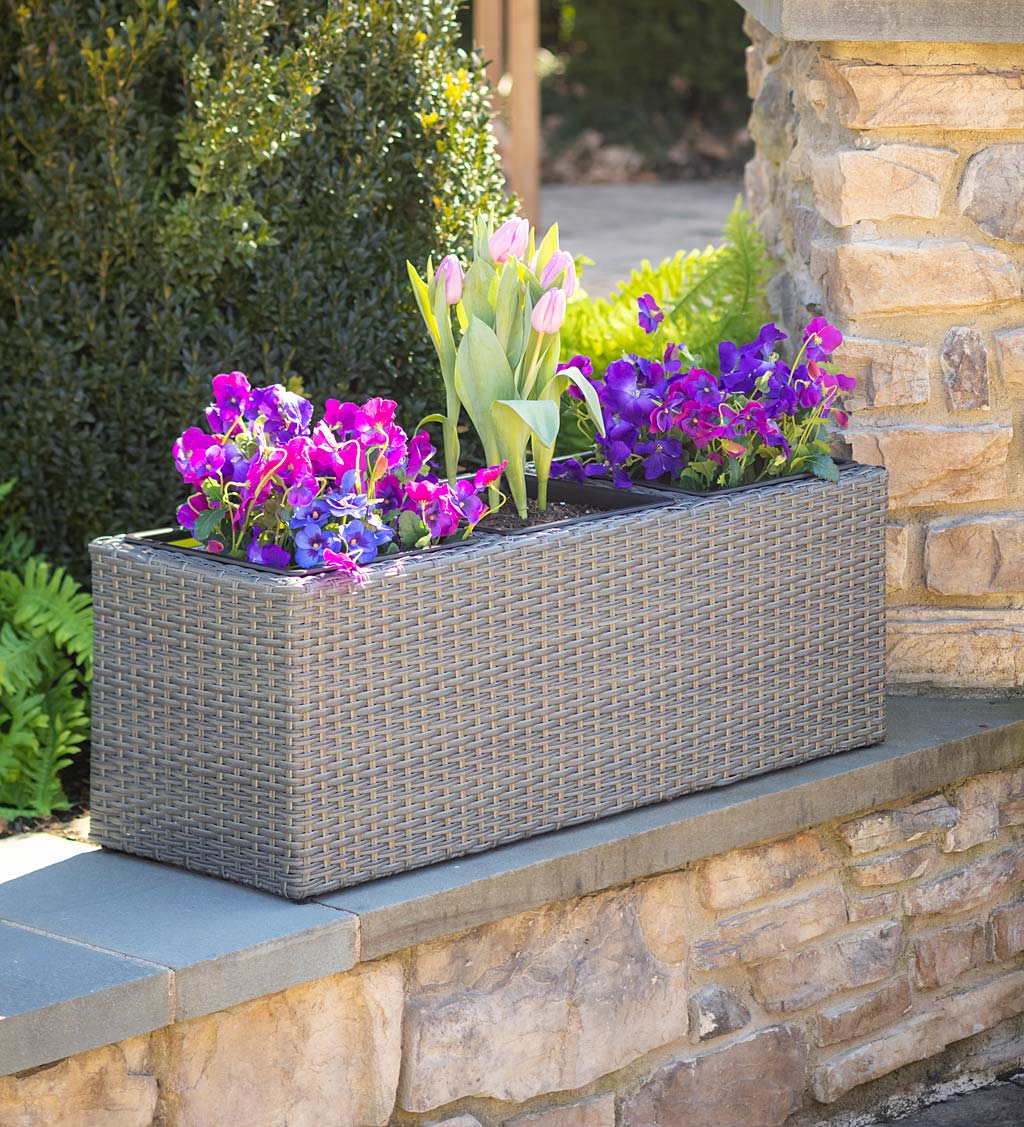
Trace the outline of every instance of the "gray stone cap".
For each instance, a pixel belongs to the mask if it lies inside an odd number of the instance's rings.
[[[814,41],[1012,43],[1024,42],[1024,17],[1019,0],[739,0],[740,5],[772,33],[791,40]]]
[[[43,834],[27,835],[0,843],[0,1075],[25,1069],[349,969],[402,948],[554,902],[585,895],[716,854],[948,785],[968,776],[1024,762],[1024,700],[957,700],[929,697],[894,697],[889,699],[889,736],[883,743],[438,865],[361,885],[300,904],[244,887]]]

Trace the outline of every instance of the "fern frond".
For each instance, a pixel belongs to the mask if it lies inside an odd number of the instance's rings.
[[[17,743],[11,740],[11,750],[17,769],[8,773],[9,781],[0,781],[0,806],[7,811],[35,817],[45,816],[56,810],[69,809],[69,804],[58,775],[67,766],[88,736],[88,697],[78,692],[81,680],[78,670],[65,661],[65,670],[45,692],[36,696],[31,711],[32,741],[22,736]]]
[[[0,699],[0,816],[7,818],[32,815],[25,802],[26,793],[23,787],[23,764],[35,756],[39,747],[41,730],[45,729],[48,721],[44,708],[44,695],[39,693],[8,694]]]
[[[12,616],[13,624],[45,631],[85,669],[87,676],[91,674],[92,656],[92,621],[91,600],[88,594],[82,591],[78,583],[60,567],[53,568],[41,557],[33,557],[22,570],[23,590],[17,597]]]
[[[0,627],[0,693],[17,693],[36,686],[48,675],[52,674],[56,662],[57,654],[52,638],[42,630],[17,629],[9,622],[4,622]]]
[[[741,342],[753,339],[768,315],[765,290],[772,266],[763,240],[738,199],[725,224],[725,240],[720,247],[679,253],[655,267],[645,260],[608,300],[581,300],[570,303],[562,333],[563,357],[579,354],[591,356],[596,371],[602,372],[608,364],[628,353],[649,354],[649,339],[637,323],[636,299],[649,292],[666,314],[662,338],[685,343],[707,368],[717,372],[717,343],[727,338]]]

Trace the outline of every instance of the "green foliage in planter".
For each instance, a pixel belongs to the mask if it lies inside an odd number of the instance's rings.
[[[717,343],[723,340],[742,342],[755,339],[760,327],[770,317],[765,294],[772,267],[761,235],[738,199],[725,225],[725,240],[720,247],[680,253],[655,267],[645,260],[609,299],[582,299],[570,303],[561,333],[563,360],[578,354],[590,356],[598,373],[626,353],[646,354],[648,337],[637,322],[637,298],[650,293],[665,314],[664,338],[685,343],[706,369],[718,373]]]
[[[439,249],[467,252],[476,210],[505,210],[479,61],[457,49],[456,0],[328,0],[312,8],[293,0],[138,0],[134,3],[39,0],[0,0],[0,404],[0,434],[11,471],[19,477],[35,535],[47,556],[85,574],[85,543],[96,534],[166,522],[180,497],[170,454],[172,440],[206,403],[212,373],[242,368],[259,384],[301,378],[309,394],[359,398],[382,391],[402,400],[410,422],[424,412],[433,392],[434,367],[405,278],[405,260]]]
[[[89,687],[92,671],[92,602],[71,576],[34,553],[30,537],[10,525],[0,537],[0,817],[45,816],[69,806],[58,776],[89,736]],[[10,493],[13,483],[0,484],[0,501]]]

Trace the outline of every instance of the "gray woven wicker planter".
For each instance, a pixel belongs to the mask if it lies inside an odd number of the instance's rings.
[[[301,898],[878,741],[883,736],[885,471],[852,465],[835,486],[810,479],[709,498],[674,496],[668,506],[481,543],[376,569],[360,589],[334,577],[284,577],[235,568],[198,553],[172,553],[113,537],[93,544],[96,645],[92,784],[93,836],[104,845]]]

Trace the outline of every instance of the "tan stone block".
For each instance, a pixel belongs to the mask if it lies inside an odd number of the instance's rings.
[[[954,326],[947,331],[939,351],[940,368],[946,383],[950,410],[976,410],[989,408],[988,352],[981,334],[973,326]]]
[[[822,1010],[818,1016],[818,1041],[821,1046],[827,1046],[864,1037],[896,1021],[911,1008],[911,992],[909,980],[905,975],[869,994]]]
[[[968,610],[963,608],[889,607],[887,630],[887,678],[891,684],[956,690],[1017,688],[1024,687],[1024,618],[1004,609]]]
[[[806,947],[753,967],[750,972],[755,995],[768,1010],[788,1012],[805,1008],[844,990],[869,985],[891,976],[895,971],[902,931],[901,924],[889,921],[810,947]]]
[[[885,466],[889,473],[889,498],[891,507],[962,503],[1003,498],[1007,491],[1006,460],[1013,433],[1010,426],[987,425],[973,428],[914,427],[856,428],[847,433],[856,461]]]
[[[994,957],[1001,961],[1013,958],[1024,950],[1024,901],[997,909],[991,913],[989,926],[991,931]]]
[[[927,915],[942,912],[963,912],[975,909],[994,899],[1024,877],[1024,844],[1009,848],[993,856],[983,857],[952,873],[938,878],[930,883],[909,890],[904,893],[905,910],[908,915]]]
[[[687,957],[688,937],[692,930],[691,920],[695,909],[695,882],[692,872],[678,872],[661,875],[639,882],[637,886],[638,919],[649,950],[656,959],[666,964],[679,964]]]
[[[152,1041],[160,1056],[161,1106],[168,1127],[206,1127],[228,1121],[253,1127],[283,1122],[292,1127],[321,1127],[326,1121],[341,1127],[380,1127],[389,1122],[394,1106],[400,1065],[403,982],[402,968],[396,960],[382,960],[161,1030]]]
[[[660,961],[649,944],[675,955],[671,932],[652,927],[643,884],[618,891],[554,905],[413,949],[404,1021],[404,1050],[398,1103],[406,1110],[421,1113],[470,1095],[520,1102],[545,1093],[578,1088],[687,1033],[686,966]],[[656,897],[674,914],[676,897],[661,883]]]
[[[960,185],[959,200],[961,211],[992,237],[1019,244],[1024,242],[1024,196],[1021,191],[1021,185],[1024,181],[1024,143],[990,145],[973,155],[968,162]]]
[[[940,855],[936,845],[928,843],[858,863],[850,869],[855,884],[862,888],[886,886],[931,875],[939,865]]]
[[[609,1092],[576,1103],[552,1108],[516,1117],[506,1122],[506,1127],[615,1127],[615,1096]]]
[[[852,412],[867,407],[874,408],[923,404],[928,402],[930,394],[930,367],[927,347],[892,340],[846,337],[834,356],[835,364],[858,381],[857,387],[845,396],[847,404]]]
[[[1024,591],[1024,515],[988,515],[957,521],[934,522],[928,528],[925,545],[925,573],[928,588],[938,593],[976,595],[995,593],[1018,593]]]
[[[690,1124],[702,1127],[736,1127],[740,1124],[756,1124],[760,1127],[781,1127],[800,1104],[805,1082],[807,1047],[802,1030],[792,1025],[765,1028],[729,1045],[665,1064],[623,1104],[621,1120],[623,1127],[645,1127]]]
[[[848,897],[848,915],[851,923],[862,922],[877,919],[899,913],[900,909],[901,899],[899,892],[891,891],[863,897]]]
[[[839,95],[837,113],[841,123],[851,129],[932,126],[949,129],[1019,129],[1024,116],[1024,80],[1019,72],[994,71],[975,64],[920,65],[896,66],[856,61],[844,61],[828,66],[827,72]]]
[[[0,1123],[5,1127],[152,1127],[158,1101],[158,1080],[146,1066],[147,1037],[140,1037],[75,1055],[39,1069],[0,1078]]]
[[[807,831],[776,841],[736,850],[713,857],[704,862],[700,871],[700,892],[705,905],[713,909],[726,909],[738,907],[756,898],[790,887],[801,879],[826,872],[831,866],[831,860],[820,839],[814,831]]]
[[[1011,769],[983,774],[967,780],[956,789],[954,798],[960,814],[959,823],[945,835],[943,850],[947,852],[963,852],[996,838],[1001,824],[999,805],[1008,799],[1024,797],[1024,770]]]
[[[888,524],[886,528],[886,585],[888,590],[893,591],[905,589],[908,581],[909,553],[909,530],[906,525]]]
[[[845,150],[812,159],[812,181],[817,209],[832,226],[843,227],[865,220],[879,220],[897,217],[936,218],[940,214],[942,201],[951,181],[957,160],[957,153],[947,149],[897,143],[880,145],[872,149]]]
[[[1024,971],[1003,975],[993,981],[964,991],[944,999],[943,1006],[946,1022],[945,1036],[948,1043],[972,1036],[1024,1012]]]
[[[696,969],[711,970],[739,963],[750,963],[775,956],[806,941],[842,927],[848,919],[844,895],[837,886],[816,891],[802,898],[772,905],[719,921],[711,932],[692,946],[692,964]]]
[[[429,1127],[482,1127],[479,1120],[471,1115],[466,1114],[457,1116],[433,1123]]]
[[[986,960],[986,948],[984,928],[979,924],[972,922],[943,928],[915,937],[912,945],[914,956],[915,976],[917,984],[921,989],[930,990],[948,984],[967,971],[982,965]]]
[[[840,824],[836,832],[853,854],[863,854],[917,840],[929,833],[941,832],[955,825],[959,815],[942,794],[934,794],[900,807],[881,809]]]
[[[1014,799],[1000,805],[999,810],[999,823],[1001,827],[1019,826],[1024,824],[1024,799]]]
[[[811,1089],[815,1099],[822,1103],[832,1103],[853,1088],[883,1076],[907,1064],[927,1058],[942,1050],[946,1045],[945,1021],[941,1013],[914,1017],[882,1036],[832,1057],[817,1067],[812,1075]]]
[[[1002,379],[1007,386],[1016,388],[1024,386],[1024,328],[1016,328],[995,333],[994,338],[998,352]]]
[[[1020,279],[1012,259],[1001,251],[956,240],[903,241],[867,240],[830,247],[816,246],[811,272],[822,279],[831,312],[840,317],[861,317],[902,312],[948,310],[994,305],[1020,299]]]

